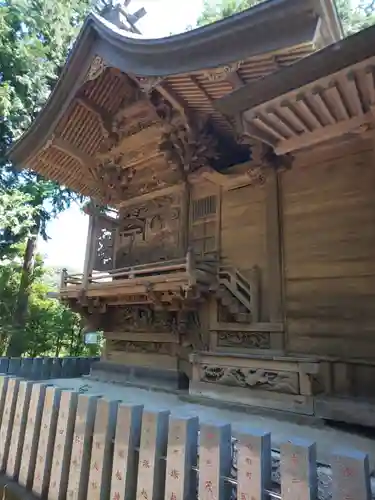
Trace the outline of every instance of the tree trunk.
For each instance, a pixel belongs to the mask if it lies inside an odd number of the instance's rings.
[[[37,243],[37,239],[40,227],[40,218],[38,217],[36,221],[33,233],[27,241],[24,257],[19,289],[14,314],[14,318],[13,329],[7,351],[7,356],[14,357],[18,357],[27,351],[27,340],[25,336],[25,329],[27,318],[30,291],[30,287],[32,283],[32,275],[34,267],[35,256]]]

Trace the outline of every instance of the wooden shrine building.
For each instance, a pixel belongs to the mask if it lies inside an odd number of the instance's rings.
[[[62,275],[60,298],[87,318],[89,330],[104,330],[105,351],[93,374],[97,378],[190,390],[192,394],[238,403],[371,424],[371,398],[375,401],[375,232],[374,105],[375,27],[343,40],[333,0],[270,0],[223,21],[168,38],[148,40],[137,35],[131,17],[119,11],[105,17],[89,14],[51,97],[37,119],[9,153],[12,161],[89,197],[90,222],[85,263],[82,275]]]

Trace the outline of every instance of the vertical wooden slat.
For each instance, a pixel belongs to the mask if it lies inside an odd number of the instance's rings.
[[[20,380],[16,378],[9,378],[7,388],[5,400],[5,405],[0,430],[0,472],[5,471],[8,457],[10,443],[13,423]]]
[[[255,431],[251,434],[240,434],[236,436],[238,438],[237,449],[237,472],[238,476],[237,497],[239,499],[246,498],[251,491],[251,500],[264,500],[269,497],[265,492],[266,489],[270,489],[271,483],[271,466],[272,462],[271,455],[271,437],[270,433],[264,433]]]
[[[169,411],[162,411],[157,413],[149,412],[144,412],[142,423],[138,473],[137,492],[137,500],[160,500],[164,498],[165,476],[165,462],[161,460],[161,457],[165,457],[167,449],[168,429],[168,423]]]
[[[40,431],[41,422],[43,411],[46,388],[47,386],[43,384],[33,384],[31,395],[27,419],[27,431],[25,434],[22,453],[20,469],[18,481],[20,485],[27,488],[31,488],[34,475],[37,453]]]
[[[143,406],[128,406],[122,403],[118,409],[115,438],[111,484],[111,492],[110,496],[111,500],[132,500],[135,496],[137,482],[138,462],[138,449],[140,445],[140,441],[142,418]]]
[[[288,500],[298,499],[301,500],[316,500],[317,486],[316,446],[315,443],[311,443],[300,439],[294,439],[280,445],[280,454],[281,494],[283,499]]]
[[[19,474],[24,439],[27,422],[27,417],[33,383],[28,381],[20,381],[16,405],[15,414],[13,422],[11,439],[6,469],[7,476],[13,479],[17,479]]]
[[[32,490],[34,494],[43,497],[47,496],[50,478],[50,474],[52,466],[54,443],[56,432],[58,414],[61,395],[61,389],[49,386],[46,388],[43,412],[41,422],[35,469]]]
[[[107,500],[110,487],[110,483],[112,467],[112,459],[111,452],[113,448],[113,441],[115,436],[116,420],[118,405],[118,401],[107,401],[103,399],[98,401],[94,427],[94,432],[91,457],[88,490],[87,497],[91,500]]]
[[[282,265],[281,242],[281,228],[280,205],[279,180],[277,173],[274,169],[270,169],[266,181],[266,238],[267,260],[267,277],[269,321],[274,322],[278,322],[283,321],[284,317],[282,303]]]
[[[7,391],[9,377],[5,375],[1,375],[0,378],[0,429],[1,427],[2,418],[5,406],[5,403]]]
[[[48,496],[48,500],[62,500],[66,498],[68,483],[69,471],[72,447],[74,428],[78,399],[78,393],[66,390],[61,393],[60,407],[58,416],[56,437],[54,445],[53,459],[51,473]]]
[[[349,450],[334,453],[332,463],[332,500],[371,500],[370,472],[369,459],[368,455],[362,452]]]
[[[92,440],[98,396],[88,395],[79,395],[74,431],[71,459],[69,474],[67,497],[70,500],[86,500],[88,483],[90,460],[91,456]]]
[[[198,428],[199,422],[197,417],[189,418],[175,418],[171,419],[169,424],[166,474],[165,500],[187,500],[194,497],[196,485],[194,479],[196,475],[192,468],[197,465],[197,454]]]
[[[225,500],[228,487],[223,478],[229,476],[231,467],[231,427],[229,424],[220,426],[201,424],[200,429],[199,456],[199,480],[198,495],[201,500]]]

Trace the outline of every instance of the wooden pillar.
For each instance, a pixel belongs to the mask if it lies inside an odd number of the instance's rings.
[[[96,237],[97,216],[93,215],[89,215],[89,224],[87,238],[85,258],[84,264],[83,277],[82,287],[86,290],[89,283],[89,279],[91,274],[93,270],[94,258],[94,251],[95,247]]]
[[[281,242],[280,219],[280,211],[279,186],[277,172],[271,167],[267,176],[266,185],[266,234],[267,268],[267,289],[269,317],[269,322],[282,322],[284,318],[282,304],[282,263]]]

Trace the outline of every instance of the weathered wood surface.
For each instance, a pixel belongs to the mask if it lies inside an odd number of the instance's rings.
[[[28,491],[43,493],[43,498],[59,500],[65,498],[127,500],[135,497],[140,500],[156,499],[173,500],[202,499],[221,498],[235,500],[248,499],[264,500],[270,491],[277,497],[281,490],[282,500],[324,500],[335,499],[371,500],[371,492],[368,456],[355,450],[333,451],[332,468],[316,463],[315,445],[291,438],[281,445],[281,452],[271,451],[271,434],[247,429],[233,437],[230,424],[221,425],[199,422],[198,418],[169,415],[167,411],[142,411],[142,407],[127,405],[123,403],[34,384],[31,390],[31,401],[27,417],[28,424],[43,407],[40,423],[32,427],[32,434],[38,441],[36,469],[22,472],[23,450],[34,440],[21,432],[17,423],[10,422],[4,408],[0,413],[0,422],[7,427],[9,436],[8,445],[4,440],[0,441],[0,451],[5,469],[14,470],[12,464],[21,462],[20,484]],[[20,381],[10,378],[6,387],[5,396],[8,401],[16,401],[15,389]],[[17,446],[10,447],[16,458],[8,461],[9,443],[17,442]],[[20,401],[24,399],[22,387],[18,393]]]

